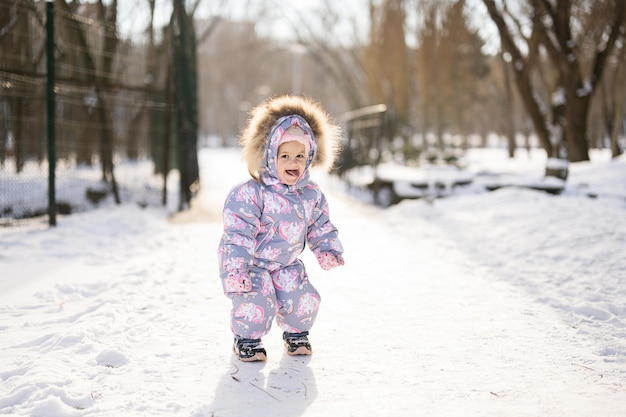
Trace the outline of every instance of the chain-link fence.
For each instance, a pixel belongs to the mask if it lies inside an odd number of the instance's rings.
[[[51,137],[46,115],[50,99],[54,100],[55,115],[53,140],[55,201],[53,211],[62,215],[86,210],[102,204],[132,202],[142,205],[177,205],[177,170],[167,175],[177,164],[175,137],[175,116],[169,86],[170,69],[169,44],[143,40],[139,42],[122,37],[116,29],[116,15],[94,3],[85,3],[77,10],[65,2],[56,2],[53,9],[46,1],[4,1],[0,2],[0,225],[18,224],[29,218],[46,218],[50,213],[49,193],[50,183],[49,147]],[[46,40],[50,33],[50,23],[46,15],[54,16],[54,96],[46,95],[47,77]]]

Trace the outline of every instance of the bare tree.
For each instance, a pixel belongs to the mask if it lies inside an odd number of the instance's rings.
[[[363,88],[366,79],[361,52],[360,43],[357,34],[357,22],[351,17],[334,7],[331,0],[325,0],[316,15],[299,16],[297,21],[293,22],[293,26],[298,43],[305,46],[312,59],[334,83],[350,108],[359,108],[371,103],[371,98],[366,88]],[[336,28],[341,20],[349,20],[353,29],[353,34],[347,38],[336,33]],[[310,19],[317,19],[316,24],[310,24]]]
[[[419,2],[417,11],[421,19],[417,32],[418,46],[416,53],[416,79],[424,132],[435,132],[439,149],[443,149],[446,145],[444,139],[445,134],[455,134],[464,137],[473,130],[486,128],[490,123],[482,120],[488,92],[487,85],[484,81],[490,71],[486,56],[481,52],[484,42],[475,29],[470,28],[465,9],[465,0],[451,3],[437,2]]]
[[[110,88],[113,78],[113,64],[118,44],[117,29],[117,0],[112,0],[111,4],[107,7],[99,0],[98,5],[98,12],[99,16],[104,22],[104,35],[101,58],[101,73],[98,84],[96,82],[96,91],[100,98],[98,109],[102,126],[101,152],[103,177],[110,182],[116,203],[120,204],[120,199],[114,172],[113,156],[114,150],[114,142],[112,126],[112,104],[108,102],[106,96],[99,94],[101,88]]]
[[[506,64],[506,60],[502,51],[499,52],[498,57],[502,65],[501,65],[503,77],[503,82],[504,92],[503,96],[504,112],[502,118],[504,125],[503,130],[505,131],[507,139],[507,145],[508,153],[510,158],[514,158],[516,149],[515,136],[514,107],[514,101],[513,97],[510,67]]]
[[[439,52],[440,34],[441,8],[448,5],[442,3],[428,2],[418,2],[418,15],[423,16],[423,21],[421,27],[418,31],[419,46],[417,50],[417,61],[416,76],[422,123],[422,130],[424,134],[434,130],[440,148],[444,148],[443,139],[444,124],[443,122],[441,97],[438,93],[441,89],[442,84],[439,69],[441,65]]]
[[[82,24],[76,24],[68,28],[72,40],[78,44],[80,53],[78,57],[80,64],[73,67],[80,77],[84,77],[87,84],[93,93],[93,102],[85,104],[90,114],[90,108],[95,107],[95,115],[100,126],[100,150],[99,154],[101,162],[102,179],[110,185],[116,204],[121,202],[115,177],[113,160],[114,144],[112,125],[112,104],[106,94],[112,84],[113,64],[118,44],[117,31],[117,0],[114,0],[107,6],[100,0],[94,5],[98,22],[101,22],[102,36],[89,43],[90,34],[98,31],[94,25]],[[59,1],[62,11],[71,15],[80,4],[69,4],[64,1]],[[90,155],[84,157],[90,160]],[[85,139],[85,143],[92,142]]]
[[[618,141],[619,134],[622,128],[623,113],[626,94],[626,45],[622,45],[621,52],[618,57],[618,65],[616,66],[615,85],[612,91],[613,112],[612,123],[610,132],[610,138],[612,157],[615,158],[621,155],[623,151],[620,147]]]
[[[180,209],[188,207],[199,186],[199,170],[197,150],[198,128],[197,69],[197,61],[196,36],[193,16],[194,6],[188,12],[183,0],[175,0],[171,21],[172,41],[173,76],[177,116],[176,120],[178,136],[179,153],[180,189]]]
[[[613,158],[620,156],[623,152],[619,143],[619,136],[623,129],[623,122],[624,106],[626,99],[626,46],[623,42],[615,50],[609,61],[606,75],[603,79],[599,90],[597,99],[593,107],[590,119],[598,130],[594,138],[599,142],[604,144],[601,138],[608,138],[608,144]]]
[[[588,58],[588,66],[584,55],[585,51],[580,48],[582,38],[589,33],[577,29],[586,26],[583,19],[590,16],[585,1],[557,0],[553,2],[546,0],[529,0],[526,9],[529,13],[527,21],[531,26],[530,36],[524,36],[521,25],[507,6],[499,7],[494,0],[483,0],[488,12],[498,29],[503,49],[511,55],[516,85],[525,108],[531,118],[536,134],[549,157],[562,157],[561,146],[567,153],[567,157],[571,162],[589,160],[587,122],[591,99],[603,75],[606,62],[618,39],[623,38],[625,4],[622,0],[611,1],[612,19],[600,29],[601,35],[592,54]],[[533,71],[537,71],[542,50],[546,52],[556,73],[556,80],[551,92],[551,119],[538,99],[538,86],[532,77]],[[575,18],[572,11],[577,5]]]
[[[379,9],[371,7],[371,16],[372,22],[369,45],[365,48],[363,56],[364,68],[368,78],[369,91],[374,102],[369,104],[383,103],[387,105],[388,113],[388,137],[404,136],[405,142],[408,141],[408,135],[410,99],[410,77],[411,77],[407,46],[405,40],[405,13],[403,0],[386,0]]]
[[[45,24],[37,9],[37,5],[32,1],[21,1],[12,0],[3,2],[0,6],[0,72],[3,76],[2,83],[2,95],[0,99],[0,162],[4,162],[8,148],[15,160],[16,172],[22,172],[26,159],[35,158],[40,161],[44,158],[42,151],[45,147],[40,143],[42,123],[32,123],[38,114],[43,113],[43,103],[38,99],[37,84],[25,81],[34,76],[44,57],[45,43],[41,41],[41,32]],[[8,142],[8,132],[12,132],[12,143]]]

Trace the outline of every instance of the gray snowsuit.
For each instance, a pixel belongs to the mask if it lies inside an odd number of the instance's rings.
[[[224,230],[218,252],[221,277],[225,294],[232,299],[231,328],[237,338],[259,339],[269,332],[274,318],[284,331],[295,333],[310,330],[316,318],[321,297],[309,280],[303,263],[298,258],[307,243],[324,268],[325,259],[333,258],[332,266],[343,265],[343,249],[337,235],[337,230],[329,220],[328,205],[325,197],[318,185],[310,181],[308,169],[315,160],[319,140],[307,119],[299,114],[309,115],[305,110],[285,115],[275,111],[269,132],[263,136],[263,167],[256,172],[251,172],[254,178],[233,188],[226,199],[223,212]],[[289,186],[280,182],[276,169],[276,159],[279,142],[283,132],[292,126],[296,126],[308,133],[311,145],[305,172],[294,186]],[[246,146],[258,139],[260,131],[249,128],[242,138],[244,145],[244,157],[251,152]],[[320,125],[319,120],[313,120],[314,127]],[[284,112],[291,113],[295,110],[291,107]],[[258,125],[252,117],[251,126]],[[269,123],[262,117],[264,127]]]

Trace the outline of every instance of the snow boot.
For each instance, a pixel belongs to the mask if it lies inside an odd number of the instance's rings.
[[[266,351],[262,343],[261,339],[241,339],[235,338],[233,346],[233,352],[238,356],[239,360],[246,362],[265,361],[267,360]]]
[[[299,333],[293,333],[283,332],[283,338],[288,355],[294,356],[303,355],[312,355],[312,348],[307,336],[310,332],[306,331]]]

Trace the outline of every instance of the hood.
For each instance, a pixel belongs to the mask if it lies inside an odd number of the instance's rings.
[[[299,127],[309,134],[311,141],[311,145],[306,167],[319,168],[328,171],[333,166],[341,141],[341,132],[339,126],[334,124],[329,114],[315,101],[309,98],[300,96],[285,95],[268,99],[251,110],[247,125],[242,134],[239,141],[242,148],[242,157],[245,162],[252,177],[258,180],[269,181],[273,183],[278,179],[275,166],[278,144],[285,130],[294,125]],[[303,175],[303,179],[308,179],[308,175]]]

